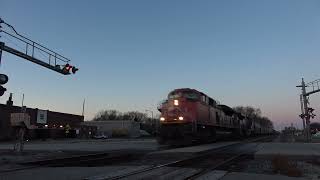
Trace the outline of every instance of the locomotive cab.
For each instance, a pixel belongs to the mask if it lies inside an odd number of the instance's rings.
[[[162,103],[160,108],[158,108],[161,113],[161,119],[160,117],[161,124],[172,123],[185,123],[190,122],[195,118],[195,114],[194,110],[196,105],[195,103],[200,100],[200,94],[190,89],[178,89],[180,90],[175,90],[169,93],[168,98],[167,100]]]

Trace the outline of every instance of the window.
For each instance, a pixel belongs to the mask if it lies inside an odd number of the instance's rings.
[[[203,102],[207,104],[208,104],[208,98],[205,96],[201,96],[202,103]]]
[[[169,94],[168,99],[173,99],[181,97],[181,93],[179,92],[173,92]]]
[[[209,105],[213,107],[216,105],[215,99],[214,101],[212,98],[209,98]]]
[[[184,93],[184,97],[190,100],[198,100],[199,98],[198,94],[190,92],[188,93]]]
[[[196,93],[191,91],[185,91],[181,92],[182,91],[178,92],[172,92],[168,95],[168,99],[174,99],[182,97],[184,97],[188,100],[199,100],[199,94]]]

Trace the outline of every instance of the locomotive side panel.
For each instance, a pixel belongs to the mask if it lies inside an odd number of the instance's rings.
[[[209,125],[216,126],[217,124],[217,111],[214,107],[210,107],[210,112],[209,110],[210,116]]]
[[[196,110],[197,112],[197,120],[196,118],[197,124],[200,124],[205,125],[210,123],[209,118],[209,110],[208,106],[201,102],[200,102],[198,103],[197,104]]]

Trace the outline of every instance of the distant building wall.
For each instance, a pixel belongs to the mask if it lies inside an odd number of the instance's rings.
[[[126,131],[128,136],[131,137],[139,137],[140,135],[140,124],[141,123],[130,120],[111,120],[107,121],[86,121],[82,123],[83,125],[92,126],[96,126],[97,128],[97,134],[101,134],[102,133],[109,136],[115,136],[115,134],[114,133],[118,131]]]
[[[49,111],[48,109],[47,114],[47,123],[45,123],[49,126],[45,128],[50,132],[54,131],[63,131],[63,127],[59,129],[60,126],[66,127],[64,126],[69,125],[73,130],[79,128],[80,128],[80,123],[84,121],[84,117],[82,116],[71,114]],[[8,105],[0,104],[0,140],[12,139],[14,136],[14,129],[15,128],[11,127],[10,120],[10,114],[13,113],[17,113],[21,112],[21,107],[17,106],[12,106]],[[38,128],[36,130],[32,130],[31,135],[34,135],[34,131],[42,129],[44,129],[44,124],[37,123],[37,119],[38,109],[36,108],[26,108],[26,113],[31,116],[30,117],[30,124],[34,125]],[[52,134],[53,133],[49,133],[48,137],[50,138],[50,134]],[[57,134],[61,134],[61,132],[60,133]]]

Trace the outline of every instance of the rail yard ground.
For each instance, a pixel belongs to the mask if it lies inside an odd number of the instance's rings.
[[[12,152],[12,143],[0,143],[0,179],[44,179],[48,180],[53,179],[149,179],[251,179],[320,179],[320,143],[294,143],[280,142],[277,137],[270,142],[267,140],[235,141],[219,142],[188,147],[176,148],[170,148],[158,145],[155,139],[118,139],[96,140],[54,140],[27,142],[25,146],[25,152],[21,154],[16,154]]]

